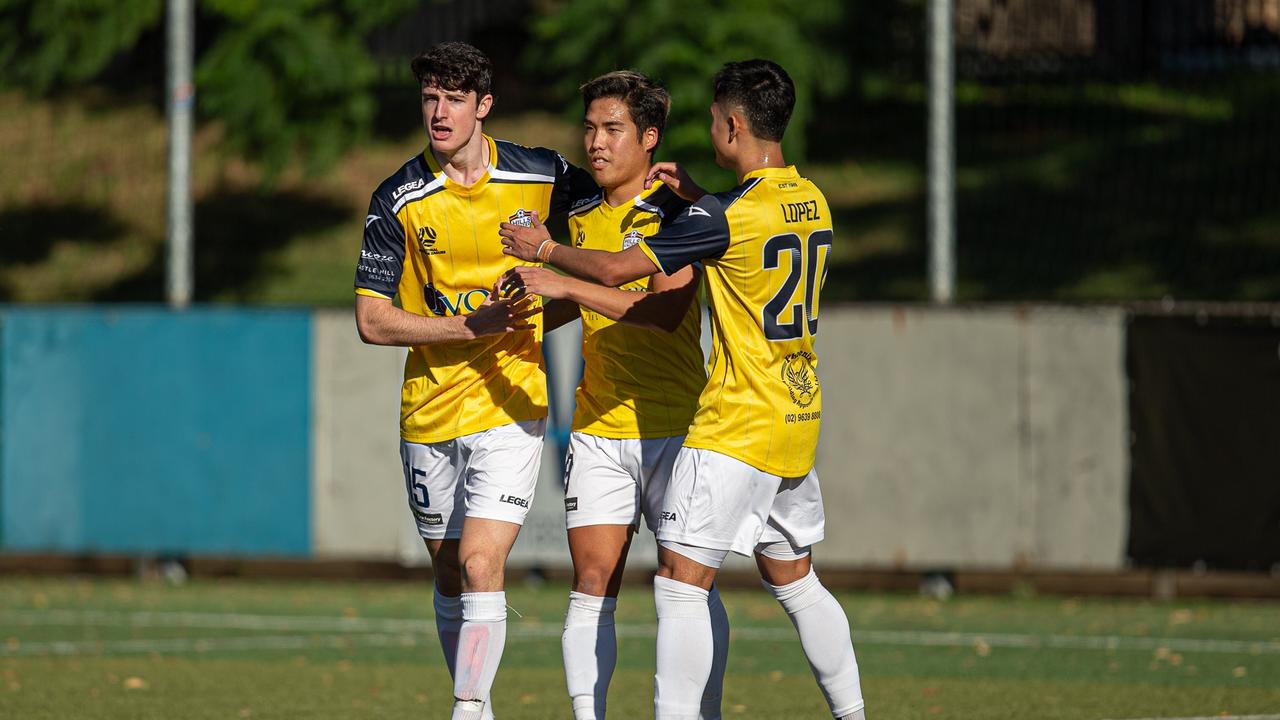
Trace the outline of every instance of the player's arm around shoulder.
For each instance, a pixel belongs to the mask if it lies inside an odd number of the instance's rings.
[[[509,270],[503,282],[504,287],[518,288],[530,294],[538,295],[553,301],[567,301],[580,307],[585,307],[615,321],[646,328],[674,332],[679,328],[690,304],[696,296],[700,272],[692,266],[683,268],[670,276],[658,273],[651,276],[649,289],[643,292],[624,290],[560,274],[544,267],[522,266]]]
[[[538,216],[534,212],[531,228],[507,222],[501,223],[499,231],[504,253],[528,262],[539,262],[549,264],[575,276],[608,286],[613,287],[651,275],[660,269],[644,254],[634,246],[619,252],[612,252],[573,247],[555,242]]]

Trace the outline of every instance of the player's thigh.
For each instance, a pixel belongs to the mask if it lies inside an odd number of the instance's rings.
[[[569,529],[600,525],[636,525],[639,513],[639,471],[626,461],[629,455],[637,455],[638,441],[600,437],[576,432],[571,435],[566,460],[565,498],[566,524]]]
[[[465,517],[496,520],[522,525],[532,503],[539,473],[546,424],[544,419],[507,424],[464,437],[468,458],[464,479]]]
[[[460,538],[463,522],[463,481],[465,470],[465,462],[458,440],[426,444],[413,443],[401,440],[401,453],[407,499],[419,533],[424,540],[434,541]]]
[[[573,527],[568,530],[568,542],[574,570],[573,590],[595,596],[617,597],[631,540],[634,536],[634,526],[621,524],[598,524]]]
[[[710,450],[684,447],[677,456],[663,502],[656,533],[660,541],[669,541],[716,550],[734,550],[745,554],[751,552],[754,541],[744,549],[738,549],[740,537],[756,537],[767,521],[778,479],[739,460]]]
[[[674,467],[682,446],[684,435],[636,440],[639,456],[635,459],[639,469],[640,499],[640,510],[649,529],[655,532],[658,526],[663,503]]]

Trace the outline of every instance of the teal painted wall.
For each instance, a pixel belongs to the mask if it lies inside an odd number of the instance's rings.
[[[199,308],[180,312],[145,308],[0,308],[0,544],[7,550],[22,551],[304,555],[310,553],[310,311]]]

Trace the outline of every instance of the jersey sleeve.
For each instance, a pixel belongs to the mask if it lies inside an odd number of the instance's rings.
[[[554,153],[555,172],[553,188],[550,203],[550,213],[555,215],[579,206],[592,199],[599,193],[599,189],[588,171],[570,164],[560,153]]]
[[[707,259],[716,259],[722,256],[729,247],[729,228],[723,205],[718,197],[708,194],[682,211],[665,217],[660,232],[640,242],[641,249],[665,274],[670,274],[688,265]]]
[[[403,269],[406,252],[403,227],[397,217],[383,198],[376,193],[371,200],[368,213],[365,220],[365,228],[355,280],[356,294],[380,296],[390,299],[395,296]]]

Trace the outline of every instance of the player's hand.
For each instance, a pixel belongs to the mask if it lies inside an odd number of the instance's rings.
[[[511,286],[524,292],[550,299],[567,299],[570,291],[570,281],[565,276],[542,267],[528,266],[521,266],[511,269],[504,277]]]
[[[699,186],[683,168],[674,162],[665,161],[654,164],[647,173],[644,186],[647,189],[651,187],[654,181],[661,181],[680,197],[690,202],[695,202],[707,193]]]
[[[514,256],[527,262],[538,262],[537,252],[543,242],[551,239],[549,232],[540,220],[536,211],[531,214],[532,226],[526,227],[508,222],[501,223],[499,234],[504,247],[503,252],[508,255]]]
[[[488,297],[476,310],[465,316],[464,323],[475,337],[499,334],[509,332],[535,329],[537,325],[528,319],[543,311],[543,307],[536,297],[525,292],[523,287],[505,287],[501,277],[494,285]]]

